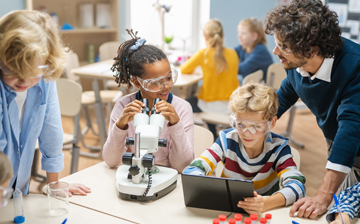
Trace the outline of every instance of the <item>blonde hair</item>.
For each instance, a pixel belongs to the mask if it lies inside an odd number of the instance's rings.
[[[264,84],[256,83],[249,83],[245,85],[240,87],[239,87],[234,91],[230,97],[230,100],[228,108],[234,113],[238,112],[239,113],[243,113],[247,111],[254,113],[263,114],[263,119],[270,120],[276,115],[279,105],[278,97],[275,91],[270,87]]]
[[[215,52],[214,57],[216,65],[216,70],[217,74],[218,74],[228,69],[228,64],[224,55],[223,54],[223,39],[224,37],[223,32],[223,28],[220,21],[216,19],[210,19],[205,26],[204,31],[203,31],[208,40],[207,41],[210,47],[214,47],[215,48]],[[206,50],[205,55],[207,52]]]
[[[266,46],[266,39],[264,30],[262,22],[255,18],[249,18],[247,19],[241,20],[238,25],[238,27],[241,26],[245,27],[246,26],[251,33],[257,33],[258,37],[257,38],[251,46],[247,49],[245,50],[249,53],[260,43]]]
[[[0,152],[0,185],[4,184],[7,181],[12,178],[13,174],[12,166],[9,160],[5,154],[1,151]]]
[[[61,76],[66,59],[64,48],[61,42],[58,29],[48,14],[37,11],[21,10],[17,10],[9,13],[0,18],[0,62],[5,66],[18,75],[20,79],[33,78],[35,74],[39,74],[38,63],[40,59],[46,59],[46,64],[54,71],[51,75],[43,77],[49,80],[54,80]]]

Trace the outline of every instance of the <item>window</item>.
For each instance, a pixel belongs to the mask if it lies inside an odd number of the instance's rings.
[[[164,0],[160,1],[152,0],[130,0],[130,16],[129,21],[130,27],[135,31],[139,31],[138,36],[147,38],[147,43],[152,44],[161,48],[161,41],[162,37],[161,24],[159,13],[155,6],[157,2],[161,5],[165,5],[170,7],[169,12],[164,13],[164,33],[165,37],[173,37],[173,39],[169,46],[173,49],[183,50],[185,42],[186,50],[193,52],[199,49],[201,45],[205,47],[202,34],[202,28],[209,18],[210,10],[210,0],[204,0],[200,1],[196,0],[184,0],[180,1],[176,0]]]

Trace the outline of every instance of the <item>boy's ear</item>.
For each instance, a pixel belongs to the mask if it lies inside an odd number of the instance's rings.
[[[139,82],[135,76],[132,77],[132,83],[136,86],[134,87],[140,88],[140,86],[141,86]]]
[[[271,121],[271,130],[275,125],[277,120],[277,116],[274,116]]]

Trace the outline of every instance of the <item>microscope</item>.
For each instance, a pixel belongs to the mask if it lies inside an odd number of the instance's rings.
[[[167,194],[176,188],[178,172],[175,169],[164,167],[157,168],[154,164],[155,159],[153,153],[157,151],[159,146],[166,147],[167,143],[167,139],[159,139],[159,135],[163,128],[165,120],[163,115],[156,113],[155,104],[161,100],[159,98],[155,99],[151,111],[151,115],[149,116],[150,112],[147,99],[143,98],[142,101],[145,105],[141,113],[136,114],[134,117],[134,123],[135,133],[134,138],[128,137],[126,139],[126,145],[134,145],[135,152],[125,152],[122,159],[123,165],[119,166],[116,173],[116,185],[119,197],[126,200],[147,201],[155,200]]]

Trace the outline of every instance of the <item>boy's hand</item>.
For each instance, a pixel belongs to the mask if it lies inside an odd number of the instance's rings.
[[[145,107],[145,104],[142,102],[138,100],[136,100],[126,105],[121,115],[117,121],[116,124],[117,127],[123,130],[124,130],[127,124],[134,119],[134,117],[137,113],[141,113],[143,107]]]
[[[86,193],[91,193],[91,189],[83,184],[77,183],[72,183],[71,185],[70,183],[69,193],[69,197],[70,197],[74,194],[78,194],[86,196],[88,194]]]
[[[251,214],[255,214],[260,215],[264,206],[264,204],[263,197],[260,195],[255,191],[254,192],[254,197],[245,198],[244,201],[239,201],[238,203],[238,207],[243,208],[247,213]]]
[[[171,126],[172,125],[177,124],[180,120],[180,119],[173,106],[169,103],[163,100],[160,100],[155,106],[156,112],[160,112],[160,114],[164,116],[166,120],[168,120]]]
[[[336,215],[336,216],[335,220],[330,223],[331,224],[343,224],[340,216],[338,212]],[[346,224],[351,224],[351,220],[348,214],[343,212],[342,215],[344,219],[345,223]]]

